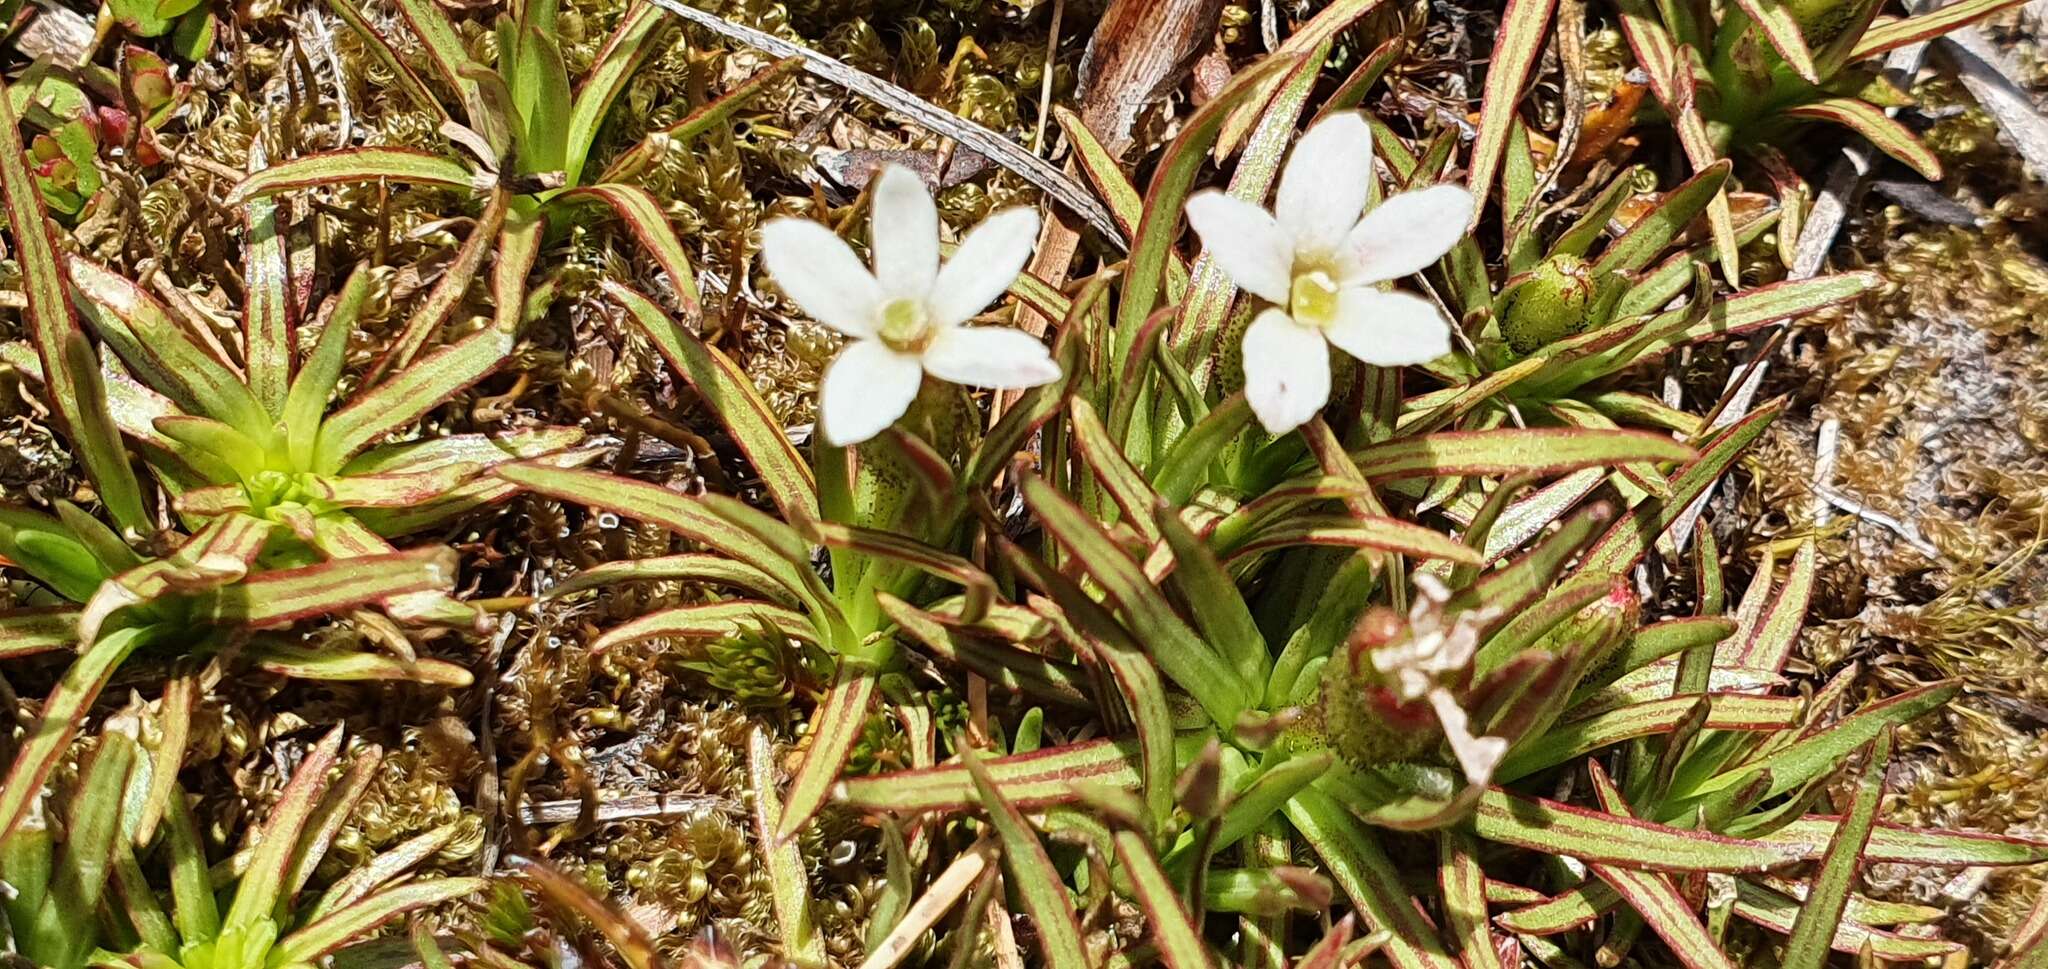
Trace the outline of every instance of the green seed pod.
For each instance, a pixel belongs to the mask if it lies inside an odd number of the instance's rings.
[[[1603,324],[1623,289],[1621,285],[1604,284],[1584,258],[1562,253],[1539,264],[1509,297],[1500,321],[1501,332],[1515,353],[1528,354],[1556,341]]]
[[[1575,684],[1583,679],[1604,675],[1612,665],[1621,661],[1625,652],[1621,648],[1641,625],[1641,600],[1625,578],[1616,578],[1611,583],[1607,594],[1587,605],[1553,629],[1538,641],[1538,647],[1556,653],[1576,649],[1575,670],[1568,682]]]

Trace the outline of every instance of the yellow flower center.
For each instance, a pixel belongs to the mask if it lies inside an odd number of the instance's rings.
[[[888,346],[900,352],[921,352],[930,342],[933,330],[921,299],[901,298],[889,302],[882,307],[878,337]]]
[[[1303,325],[1323,327],[1336,320],[1338,301],[1338,286],[1328,272],[1316,269],[1297,272],[1292,281],[1289,311],[1294,320]]]

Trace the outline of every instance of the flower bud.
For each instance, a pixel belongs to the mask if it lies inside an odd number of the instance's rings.
[[[1320,713],[1325,743],[1355,764],[1366,766],[1416,759],[1441,739],[1434,713],[1425,698],[1401,699],[1371,661],[1372,652],[1404,640],[1409,630],[1400,614],[1380,607],[1366,612],[1354,629],[1350,639],[1324,669]]]

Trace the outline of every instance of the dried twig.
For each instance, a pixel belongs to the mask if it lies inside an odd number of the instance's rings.
[[[1007,168],[1045,192],[1049,197],[1083,217],[1106,237],[1122,245],[1122,235],[1107,209],[1086,189],[1055,166],[998,133],[932,105],[903,88],[860,71],[819,52],[671,0],[651,0],[657,6],[689,22],[779,57],[799,57],[809,72],[907,116],[926,128],[952,139]]]
[[[714,796],[649,793],[601,799],[588,819],[592,824],[652,818],[664,818],[713,812],[740,813],[743,805],[728,799]],[[520,820],[527,825],[553,824],[573,822],[583,817],[584,802],[580,799],[565,799],[521,805]]]
[[[2048,119],[2044,119],[2030,96],[2016,80],[2019,74],[2004,53],[1995,48],[1978,26],[1964,26],[1942,37],[1940,48],[1945,56],[1954,63],[1962,83],[2013,143],[2030,173],[2037,179],[2048,182]]]

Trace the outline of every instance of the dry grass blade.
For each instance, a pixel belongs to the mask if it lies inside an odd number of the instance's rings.
[[[657,6],[685,20],[778,57],[802,57],[807,71],[896,111],[1013,171],[1083,218],[1109,239],[1121,243],[1123,237],[1110,213],[1087,190],[1055,166],[995,132],[935,106],[899,86],[864,73],[822,53],[671,0],[651,0]]]
[[[956,858],[909,908],[900,921],[860,965],[860,969],[892,969],[910,955],[918,940],[937,923],[940,918],[982,878],[997,855],[994,839],[985,836]]]

